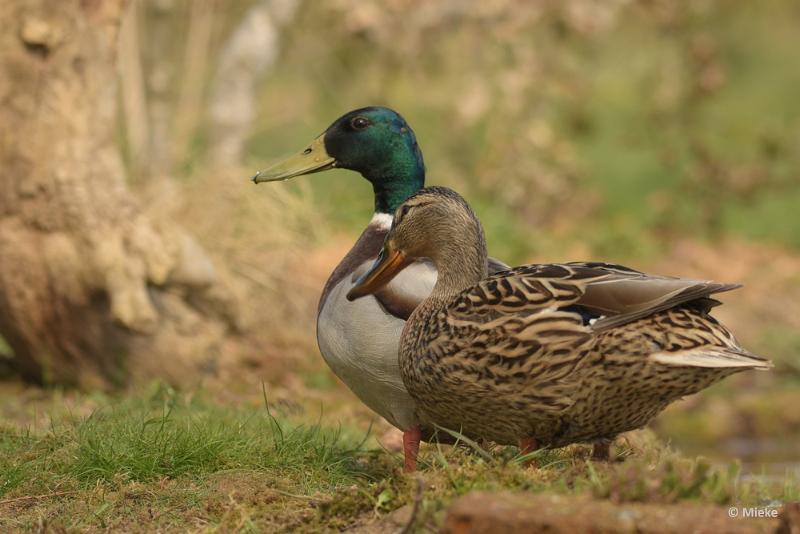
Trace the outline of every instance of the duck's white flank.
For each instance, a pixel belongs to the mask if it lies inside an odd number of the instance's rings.
[[[414,403],[403,384],[398,362],[399,340],[405,321],[390,314],[372,296],[350,302],[345,297],[354,284],[356,278],[370,267],[376,257],[372,257],[357,267],[351,275],[346,276],[331,289],[324,302],[317,318],[317,335],[320,351],[333,372],[371,409],[402,430],[406,430],[418,423],[414,410]],[[400,273],[389,285],[396,293],[413,295],[421,301],[429,294],[436,280],[436,271],[431,265],[413,264]],[[388,231],[393,221],[393,215],[375,212],[367,228]]]
[[[353,276],[346,276],[332,288],[317,317],[317,335],[320,351],[330,368],[359,398],[362,402],[401,430],[407,430],[418,423],[415,413],[413,400],[406,390],[401,377],[398,358],[400,335],[406,322],[390,314],[372,296],[352,301],[346,300],[346,295],[353,285],[356,277],[372,266],[373,258],[359,266]],[[389,284],[396,292],[413,294],[418,298],[426,298],[436,281],[436,270],[428,264],[416,263],[405,269]]]

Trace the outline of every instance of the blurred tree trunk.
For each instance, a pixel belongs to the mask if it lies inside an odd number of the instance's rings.
[[[257,113],[257,94],[258,84],[277,60],[280,49],[280,32],[283,26],[291,22],[298,7],[298,0],[256,0],[246,12],[222,47],[219,58],[215,76],[212,83],[209,102],[210,158],[213,164],[220,166],[241,164],[244,155],[246,143],[251,134],[251,127]]]
[[[117,77],[114,60],[125,0],[2,0],[0,8],[0,122],[0,333],[13,349],[15,366],[29,379],[94,387],[126,382],[131,375],[160,376],[176,382],[213,363],[236,319],[237,306],[207,257],[191,238],[168,222],[146,213],[128,191],[117,145]]]
[[[188,19],[189,11],[185,1],[173,0],[151,0],[146,2],[141,1],[143,14],[142,27],[143,46],[138,50],[143,64],[149,129],[149,143],[147,148],[144,172],[141,177],[146,184],[157,189],[165,184],[158,183],[173,177],[174,163],[174,127],[175,109],[181,74],[181,52],[184,46],[184,30],[182,24],[192,24]]]

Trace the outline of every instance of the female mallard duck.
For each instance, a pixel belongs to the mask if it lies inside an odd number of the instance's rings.
[[[318,306],[317,337],[320,351],[333,372],[371,409],[404,432],[404,443],[408,447],[418,443],[420,428],[414,414],[414,404],[403,384],[397,358],[400,334],[410,313],[430,292],[436,280],[436,269],[429,260],[416,260],[371,298],[350,302],[345,297],[359,275],[368,269],[379,253],[392,221],[392,214],[403,201],[424,186],[425,170],[422,156],[413,131],[400,115],[388,108],[370,107],[352,111],[339,118],[301,152],[253,176],[254,183],[282,180],[335,168],[356,170],[373,185],[375,214],[353,247],[334,270],[324,287]],[[492,259],[490,269],[494,271],[508,267]],[[421,432],[426,437],[432,430],[422,425]]]
[[[698,391],[731,374],[748,369],[769,369],[770,362],[741,348],[731,333],[708,313],[718,303],[709,296],[739,286],[649,275],[622,266],[600,263],[578,263],[529,265],[487,276],[486,248],[481,224],[465,201],[455,191],[432,186],[416,193],[399,207],[378,259],[347,293],[351,300],[376,292],[419,257],[430,257],[439,273],[431,294],[411,314],[401,336],[399,358],[403,380],[417,407],[416,415],[422,423],[458,429],[468,437],[488,439],[503,444],[519,444],[525,453],[541,446],[558,447],[577,442],[613,439],[617,434],[642,427],[671,402]]]

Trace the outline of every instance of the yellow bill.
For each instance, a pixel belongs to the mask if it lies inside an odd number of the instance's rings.
[[[325,147],[323,134],[313,140],[306,149],[257,173],[251,180],[256,183],[287,180],[294,177],[322,171],[335,167],[335,159],[327,154]]]

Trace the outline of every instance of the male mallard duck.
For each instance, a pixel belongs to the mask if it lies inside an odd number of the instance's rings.
[[[413,401],[404,387],[398,363],[398,343],[405,321],[413,310],[430,292],[436,280],[436,269],[428,259],[418,259],[370,298],[351,303],[345,298],[358,276],[368,269],[377,256],[392,222],[392,214],[403,201],[424,186],[425,170],[422,156],[413,131],[404,119],[395,111],[380,107],[368,107],[349,112],[335,121],[303,151],[253,176],[254,183],[282,180],[335,168],[343,168],[357,171],[373,185],[375,214],[353,247],[334,270],[324,287],[318,306],[317,337],[320,351],[333,372],[371,409],[404,432],[404,442],[407,448],[419,442],[419,426],[415,416]],[[491,271],[507,269],[503,263],[491,259]],[[422,436],[429,436],[433,430],[422,425]]]
[[[448,188],[428,187],[414,194],[398,208],[378,261],[351,287],[347,298],[356,299],[379,290],[419,257],[430,257],[439,273],[431,294],[411,314],[402,333],[399,359],[403,381],[416,404],[419,421],[459,430],[468,437],[488,439],[503,444],[519,444],[525,453],[541,446],[558,447],[577,442],[613,439],[617,434],[642,427],[671,402],[698,391],[731,374],[748,369],[769,369],[770,362],[741,348],[731,333],[708,313],[717,303],[710,295],[739,287],[734,285],[649,275],[622,266],[602,263],[579,263],[528,265],[487,276],[487,256],[482,226],[464,199]]]

